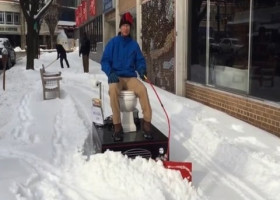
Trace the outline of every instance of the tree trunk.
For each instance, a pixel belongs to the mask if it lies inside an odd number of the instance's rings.
[[[54,35],[55,29],[52,28],[52,26],[49,26],[50,31],[49,29],[50,35],[51,45],[51,49],[54,49]]]
[[[29,20],[27,23],[28,28],[27,37],[27,59],[26,68],[27,70],[30,69],[34,70],[34,66],[35,48],[35,43],[37,35],[35,30],[34,29],[33,24],[34,24],[33,20]]]

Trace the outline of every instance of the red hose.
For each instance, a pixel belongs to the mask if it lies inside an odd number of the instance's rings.
[[[169,161],[169,154],[170,138],[170,131],[171,133],[170,128],[171,130],[170,125],[170,121],[168,115],[160,98],[153,85],[148,79],[145,75],[146,82],[148,82],[151,86],[157,97],[157,98],[159,101],[163,109],[167,119],[168,125],[168,139],[167,154],[167,158]]]

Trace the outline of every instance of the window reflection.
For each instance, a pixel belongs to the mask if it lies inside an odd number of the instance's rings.
[[[190,26],[191,31],[190,36],[191,34],[191,38],[188,42],[188,47],[189,45],[191,54],[190,56],[190,65],[191,65],[188,69],[188,79],[192,81],[201,83],[205,83],[206,77],[206,72],[205,68],[206,64],[206,14],[207,6],[206,1],[198,0],[192,0],[191,3],[191,28]]]
[[[280,45],[280,36],[279,32],[280,28],[280,0],[268,1],[258,0],[254,0],[254,5],[253,14],[254,12],[252,31],[252,66],[251,70],[250,77],[251,94],[255,96],[271,100],[280,101]]]
[[[280,4],[280,0],[210,0],[206,1],[198,0],[192,0],[190,8],[191,18],[190,34],[191,36],[188,45],[190,48],[190,65],[188,68],[188,80],[205,84],[209,84],[219,88],[235,92],[247,94],[265,99],[272,100],[280,102]],[[209,15],[207,15],[207,9],[209,9]]]
[[[248,89],[248,53],[249,41],[248,37],[249,33],[249,7],[250,3],[249,0],[239,3],[228,0],[229,1],[211,1],[210,20],[210,26],[214,31],[210,33],[210,37],[215,39],[209,42],[210,47],[209,64],[209,83],[219,87],[237,90],[245,93]]]

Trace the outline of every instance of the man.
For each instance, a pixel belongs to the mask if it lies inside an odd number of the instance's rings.
[[[3,74],[3,90],[5,90],[5,72],[7,68],[8,56],[8,50],[7,48],[8,44],[6,40],[3,44],[3,47],[1,52],[2,56],[2,60]]]
[[[82,53],[83,64],[84,72],[84,73],[88,73],[89,71],[89,60],[90,46],[90,42],[87,36],[86,32],[84,32],[83,37],[81,43],[81,47],[79,53],[79,55],[80,57]]]
[[[122,17],[119,26],[120,30],[119,34],[110,40],[105,48],[101,61],[102,69],[108,77],[109,89],[110,102],[112,110],[113,116],[114,132],[113,136],[115,141],[121,141],[123,138],[123,131],[121,123],[120,112],[120,107],[118,98],[120,91],[124,89],[127,90],[133,91],[139,99],[140,104],[143,112],[143,120],[142,127],[145,139],[152,139],[151,126],[152,112],[148,97],[147,90],[145,86],[141,81],[137,79],[136,70],[140,76],[142,80],[145,80],[146,72],[146,63],[139,46],[137,42],[132,39],[130,35],[130,31],[133,21],[133,19],[130,13],[125,13]]]
[[[57,59],[61,58],[60,59],[61,68],[65,68],[63,66],[63,59],[64,59],[66,63],[68,68],[70,67],[68,62],[66,52],[64,48],[61,44],[57,44],[56,46],[57,52]]]

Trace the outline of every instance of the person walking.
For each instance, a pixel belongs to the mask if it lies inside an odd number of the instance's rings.
[[[6,40],[3,44],[3,47],[1,52],[2,56],[2,60],[3,74],[3,90],[5,90],[5,72],[7,68],[8,58],[8,50],[7,48],[8,44]]]
[[[84,73],[88,73],[89,71],[89,60],[90,46],[90,42],[87,36],[86,32],[84,32],[83,37],[81,43],[81,47],[79,51],[79,55],[80,57],[82,53],[83,64],[84,72]]]
[[[61,44],[56,44],[57,54],[57,59],[61,58],[60,59],[61,68],[64,68],[63,64],[63,60],[65,60],[66,63],[68,68],[70,67],[68,62],[66,52],[64,48]]]
[[[137,72],[141,79],[145,81],[146,71],[146,62],[143,56],[139,46],[137,42],[131,38],[130,32],[133,21],[132,15],[128,12],[122,15],[119,26],[120,30],[119,34],[111,39],[106,46],[101,61],[102,70],[104,71],[108,78],[109,88],[110,103],[112,111],[112,115],[114,127],[114,134],[113,132],[114,141],[123,141],[123,129],[121,123],[120,111],[119,98],[120,91],[124,89],[129,90],[134,92],[139,99],[143,115],[142,128],[144,135],[145,139],[152,139],[153,137],[151,130],[151,126],[152,112],[148,96],[147,90],[144,84],[137,77]]]

